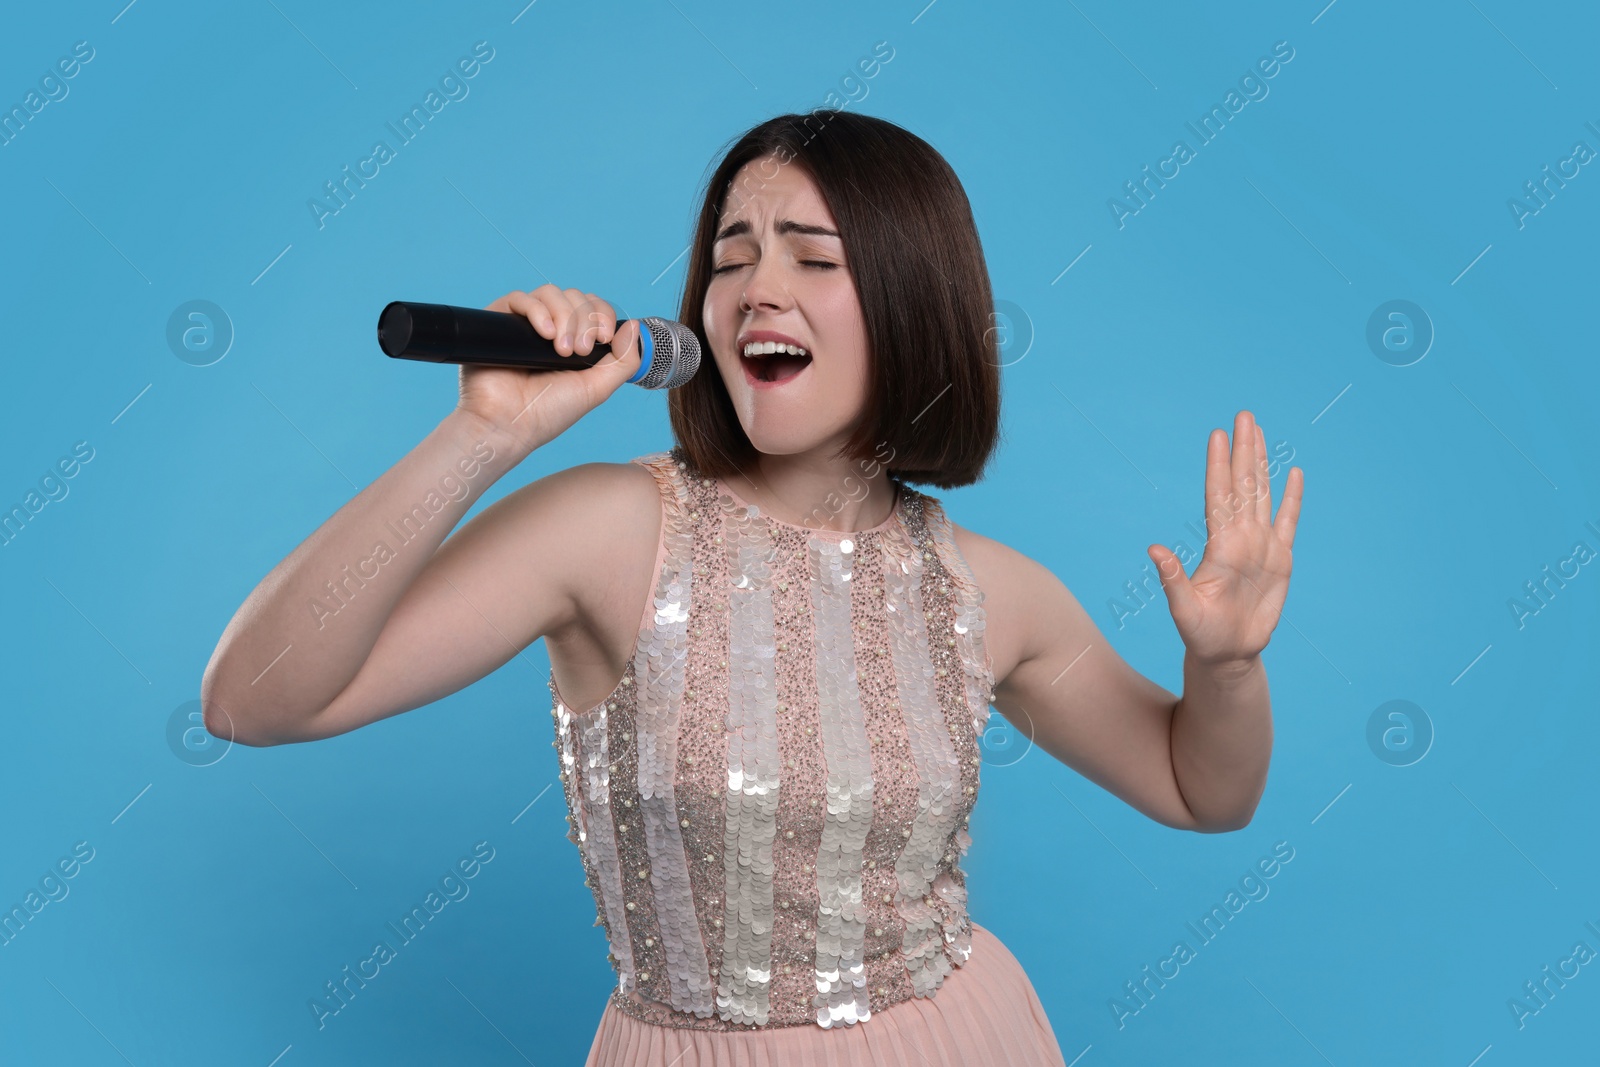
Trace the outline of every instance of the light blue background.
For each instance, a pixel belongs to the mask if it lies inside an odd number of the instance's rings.
[[[0,554],[6,624],[0,904],[16,903],[80,840],[95,856],[0,954],[0,1061],[96,1064],[578,1063],[612,980],[555,781],[542,645],[438,704],[323,743],[230,751],[212,767],[189,766],[167,746],[168,718],[191,700],[224,624],[260,578],[334,511],[412,448],[455,404],[455,368],[388,361],[373,340],[377,312],[392,298],[475,305],[550,280],[600,293],[633,314],[675,314],[696,191],[727,139],[773,113],[821,106],[830,90],[921,135],[949,158],[972,199],[998,298],[1022,310],[1005,380],[1004,445],[983,484],[942,495],[956,520],[1042,561],[1065,581],[1129,663],[1177,693],[1182,649],[1160,599],[1120,625],[1110,604],[1141,573],[1148,543],[1188,540],[1201,518],[1205,435],[1248,407],[1307,477],[1286,616],[1266,653],[1275,705],[1273,770],[1254,823],[1234,834],[1196,835],[1162,827],[1039,752],[987,767],[968,860],[974,917],[1004,939],[1031,974],[1069,1063],[1542,1065],[1592,1053],[1600,1026],[1600,967],[1588,965],[1519,1030],[1506,1002],[1600,927],[1593,657],[1600,576],[1588,565],[1520,628],[1507,602],[1582,542],[1598,549],[1594,322],[1600,167],[1590,164],[1520,229],[1506,203],[1581,140],[1600,150],[1593,7],[1483,0],[1430,4],[971,4],[540,3],[318,6],[298,0],[222,5],[111,2],[9,10],[0,43],[0,104],[9,110],[80,39],[96,55],[0,154],[6,387],[0,424],[0,505],[9,510],[80,440],[95,456]],[[589,460],[621,461],[671,444],[662,395],[628,387],[493,488],[479,506],[544,473]],[[306,1005],[481,840],[496,850],[470,889],[320,1031]],[[306,204],[481,39],[495,58],[321,230]],[[1106,202],[1157,160],[1279,40],[1295,58],[1122,229]],[[1295,859],[1120,1029],[1109,1005],[1280,840]],[[201,368],[177,359],[164,338],[172,310],[195,298],[219,304],[237,333],[226,358]],[[1392,367],[1366,345],[1368,316],[1394,298],[1423,307],[1437,336],[1420,363]],[[1367,720],[1392,698],[1420,705],[1436,734],[1421,762],[1396,768],[1368,748]],[[866,83],[841,83],[880,40],[895,57]]]

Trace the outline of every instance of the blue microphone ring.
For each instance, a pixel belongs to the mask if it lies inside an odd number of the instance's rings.
[[[639,369],[633,376],[626,380],[628,383],[637,384],[650,372],[653,362],[653,337],[650,331],[645,328],[644,322],[639,320],[639,340],[641,352],[641,360]]]

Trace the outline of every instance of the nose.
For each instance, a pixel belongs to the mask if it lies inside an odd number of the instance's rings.
[[[781,263],[778,256],[763,254],[755,265],[754,270],[741,294],[741,310],[748,312],[759,309],[779,312],[788,306],[790,297],[781,275]]]

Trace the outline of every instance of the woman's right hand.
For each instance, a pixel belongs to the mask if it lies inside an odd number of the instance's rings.
[[[489,305],[487,309],[524,315],[543,339],[554,340],[558,355],[589,354],[597,343],[611,342],[611,352],[593,366],[581,369],[535,370],[477,364],[461,364],[458,410],[474,415],[528,453],[557,437],[639,370],[641,355],[638,321],[630,319],[618,331],[613,307],[593,294],[546,284],[531,292],[512,291]]]

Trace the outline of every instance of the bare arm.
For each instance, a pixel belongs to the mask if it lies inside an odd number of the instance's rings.
[[[956,526],[957,541],[986,597],[987,638],[996,663],[995,707],[1033,744],[1156,821],[1175,828],[1197,830],[1233,828],[1226,826],[1207,827],[1190,808],[1173,767],[1171,730],[1178,697],[1133,669],[1116,651],[1065,585],[1043,565],[993,540]]]
[[[355,496],[266,575],[228,623],[202,677],[201,698],[208,731],[248,745],[303,738],[311,719],[346,686],[369,654],[393,607],[447,535],[488,486],[522,457],[494,445],[490,428],[459,412],[453,412],[402,460]]]
[[[1264,435],[1249,412],[1237,414],[1232,452],[1225,432],[1215,429],[1208,439],[1206,489],[1208,539],[1204,557],[1191,579],[1171,550],[1150,545],[1185,652],[1182,700],[1135,671],[1120,657],[1065,586],[1046,568],[1009,548],[957,527],[957,540],[981,587],[992,594],[998,609],[988,633],[996,648],[996,707],[1037,745],[1157,821],[1173,827],[1215,833],[1247,826],[1265,789],[1273,738],[1270,697],[1260,654],[1281,616],[1291,569],[1291,551],[1303,490],[1303,471],[1292,467],[1277,522],[1273,521]]]
[[[223,632],[202,679],[201,698],[208,731],[244,744],[266,745],[326,737],[431,702],[491,672],[528,642],[576,621],[580,576],[596,572],[589,554],[616,547],[595,536],[574,536],[579,505],[637,511],[638,477],[613,473],[619,464],[588,464],[548,476],[496,502],[447,544],[444,539],[490,484],[607,397],[639,364],[636,324],[618,330],[613,355],[585,370],[530,372],[509,368],[462,366],[462,402],[409,454],[335,513],[258,584]],[[533,294],[509,293],[490,308],[526,314],[545,337],[574,322],[579,308],[603,307],[604,330],[557,346],[562,353],[587,352],[596,340],[609,340],[615,314],[593,295],[547,286]]]
[[[1173,712],[1171,735],[1174,773],[1193,813],[1200,819],[1226,829],[1241,829],[1252,817],[1265,787],[1273,740],[1271,702],[1265,666],[1259,654],[1239,664],[1209,664],[1186,652],[1184,662],[1184,692]]]

